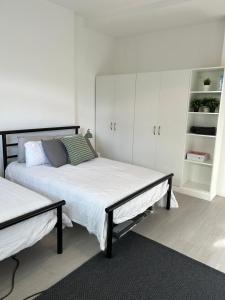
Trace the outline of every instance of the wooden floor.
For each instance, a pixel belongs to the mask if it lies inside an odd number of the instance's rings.
[[[217,197],[213,202],[209,202],[193,198],[179,194],[176,194],[180,207],[169,211],[161,208],[154,209],[154,213],[143,222],[136,227],[135,231],[145,236],[155,240],[225,273],[225,199]],[[99,251],[99,246],[94,236],[88,234],[84,228],[76,225],[74,228],[65,230],[64,235],[64,251],[63,255],[57,255],[55,245],[55,233],[53,232],[33,247],[25,250],[18,254],[21,264],[17,273],[15,283],[15,291],[8,299],[22,300],[24,297],[49,287],[89,259],[92,256]],[[11,276],[14,264],[11,258],[0,263],[0,298],[7,292],[10,287],[11,281]]]

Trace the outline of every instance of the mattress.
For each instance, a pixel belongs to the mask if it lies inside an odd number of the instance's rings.
[[[105,250],[107,220],[105,208],[118,201],[126,196],[166,175],[149,169],[103,158],[97,158],[78,165],[74,166],[68,164],[59,168],[54,168],[48,165],[37,166],[28,168],[23,164],[15,162],[9,164],[6,170],[6,175],[9,180],[16,182],[46,196],[55,201],[60,200],[66,200],[65,211],[72,221],[86,227],[90,233],[95,234],[99,240],[101,249]],[[143,212],[149,207],[163,198],[168,189],[168,183],[164,182],[149,191],[137,197],[114,211],[114,223],[121,223]],[[179,206],[173,196],[171,206],[175,207]]]
[[[38,216],[37,216],[25,221],[7,228],[0,230],[0,261],[17,253],[26,248],[31,246],[41,239],[53,229],[57,221],[56,215],[51,211]],[[51,204],[52,201],[36,193],[2,178],[0,178],[0,223],[1,223],[29,212]]]

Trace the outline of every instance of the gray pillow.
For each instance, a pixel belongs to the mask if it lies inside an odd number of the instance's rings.
[[[31,136],[25,135],[27,136],[18,136],[18,156],[17,161],[20,163],[24,163],[26,162],[25,155],[25,149],[24,144],[29,141],[36,141],[47,140],[55,138],[59,138],[64,137],[69,135],[64,135],[46,136],[48,135],[42,136]]]
[[[89,139],[85,137],[87,143],[90,149],[96,158],[98,157],[98,155],[94,148],[93,147]]]
[[[42,146],[46,156],[53,167],[59,167],[68,163],[68,157],[66,149],[63,143],[58,139],[52,139],[50,140],[42,140]]]

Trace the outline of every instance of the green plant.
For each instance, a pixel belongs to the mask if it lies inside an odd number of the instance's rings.
[[[204,81],[204,85],[210,85],[211,83],[211,82],[210,78],[206,78]]]
[[[202,106],[210,107],[208,105],[208,104],[211,99],[212,98],[203,98],[202,101]]]
[[[193,108],[194,112],[198,112],[200,107],[201,107],[202,103],[202,100],[200,99],[193,99],[191,103],[191,108]]]
[[[209,108],[210,112],[215,112],[215,110],[219,105],[219,101],[215,98],[204,98],[202,101],[202,105],[205,106],[207,106]]]

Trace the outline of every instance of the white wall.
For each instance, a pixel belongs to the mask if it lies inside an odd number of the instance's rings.
[[[117,44],[115,52],[115,65],[114,69],[115,73],[138,72],[167,70],[215,66],[220,65],[224,31],[224,22],[222,21],[189,27],[185,27],[177,29],[160,31],[144,35],[127,38],[120,38],[117,40]]]
[[[223,133],[222,144],[222,150],[220,160],[219,181],[218,179],[218,194],[225,197],[225,123],[224,125]],[[225,66],[225,32],[224,34],[224,38],[223,49],[222,53],[221,64]],[[225,100],[225,95],[224,97],[224,102]],[[225,90],[225,87],[224,88]]]
[[[75,93],[74,70],[74,14],[70,11],[46,1],[38,0],[0,0],[0,130],[65,125],[75,123]]]
[[[87,28],[83,19],[75,15],[73,11],[54,4],[46,0],[0,0],[0,7],[0,126],[0,130],[68,125],[76,123],[81,125],[84,132],[88,127],[94,131],[95,115],[95,75],[101,73],[112,73],[112,63],[114,39]]]
[[[76,29],[76,37],[75,42],[77,46],[76,49],[76,103],[77,107],[76,108],[77,114],[76,119],[82,130],[84,133],[89,128],[94,134],[95,124],[95,78],[97,74],[104,74],[111,73],[113,69],[113,59],[114,39],[110,37],[95,31],[87,27],[84,20],[80,17],[76,17],[75,27]]]
[[[10,129],[42,126],[74,124],[75,119],[74,62],[74,16],[72,12],[47,1],[25,0],[1,0],[0,5],[0,99],[1,103],[0,110],[0,129]]]
[[[114,39],[87,28],[83,19],[77,16],[71,11],[45,0],[1,0],[0,5],[0,97],[1,101],[0,116],[0,130],[7,129],[39,127],[55,125],[63,125],[76,123],[81,125],[85,130],[89,128],[94,129],[95,86],[95,78],[96,74],[112,72]]]

